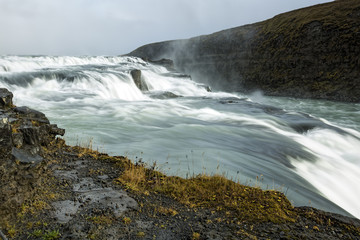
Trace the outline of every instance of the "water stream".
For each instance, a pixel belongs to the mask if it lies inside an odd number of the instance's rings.
[[[286,98],[265,97],[258,94],[248,96],[238,93],[216,92],[208,92],[204,86],[183,75],[171,72],[162,66],[149,64],[138,58],[126,57],[62,57],[40,56],[0,56],[0,87],[5,87],[14,93],[15,105],[25,105],[44,112],[52,122],[66,129],[65,139],[70,144],[87,144],[91,141],[95,148],[113,155],[122,155],[151,164],[155,162],[160,170],[171,175],[187,176],[200,173],[215,174],[223,174],[227,177],[245,184],[260,186],[264,189],[276,189],[284,192],[296,206],[305,205],[360,218],[360,146],[360,104]],[[134,69],[141,69],[143,79],[149,87],[149,91],[145,92],[140,91],[133,82],[129,72]]]

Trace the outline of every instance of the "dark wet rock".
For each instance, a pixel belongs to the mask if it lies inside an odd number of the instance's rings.
[[[360,2],[356,0],[348,0],[346,1],[335,1],[285,13],[265,21],[225,30],[215,33],[184,40],[178,40],[154,43],[140,47],[128,54],[133,56],[156,60],[164,57],[173,59],[177,70],[191,75],[195,81],[204,82],[218,89],[248,93],[260,90],[266,95],[335,100],[349,102],[360,102],[360,69],[359,65],[360,45],[360,18],[359,14]]]
[[[228,97],[226,98],[222,98],[219,102],[222,104],[234,104],[243,102],[247,100],[246,98],[242,98],[242,99],[234,97]]]
[[[60,179],[68,179],[71,185],[71,194],[74,195],[74,200],[66,200],[55,202],[51,205],[55,208],[53,215],[56,218],[57,222],[62,224],[69,223],[75,215],[85,209],[93,211],[94,210],[108,210],[114,217],[119,218],[127,211],[137,209],[138,205],[136,201],[127,195],[126,192],[119,190],[115,190],[111,187],[103,186],[101,179],[104,181],[110,177],[107,175],[102,175],[95,178],[87,176],[84,176],[84,172],[87,173],[90,162],[86,160],[84,161],[77,161],[66,163],[66,166],[71,168],[68,170],[55,170],[54,175]]]
[[[15,113],[18,113],[21,118],[25,118],[30,120],[37,121],[43,123],[49,124],[50,123],[49,121],[44,114],[40,112],[35,110],[28,107],[15,107],[14,110]]]
[[[190,77],[192,76],[187,74],[175,72],[169,72],[161,74],[163,76],[177,78],[184,78],[193,79]]]
[[[163,59],[157,60],[148,60],[148,62],[151,62],[149,63],[160,65],[166,68],[170,71],[171,71],[175,70],[174,65],[174,64],[173,60],[169,59],[161,58]]]
[[[22,133],[20,132],[18,133],[13,133],[12,135],[13,145],[17,148],[21,148],[23,146],[24,142],[24,138]]]
[[[10,108],[11,107],[13,103],[12,102],[13,94],[11,92],[4,88],[0,88],[0,109]]]
[[[65,132],[65,129],[60,128],[55,124],[51,124],[49,125],[50,127],[50,132],[51,134],[56,136],[57,135],[64,136]]]
[[[199,87],[203,88],[208,92],[212,92],[211,87],[207,85],[203,84],[198,84]]]
[[[43,159],[42,157],[38,155],[34,155],[30,154],[26,151],[22,149],[14,148],[12,150],[12,154],[16,161],[21,164],[35,164],[35,165],[43,161]]]
[[[168,99],[182,97],[182,96],[174,94],[174,93],[167,91],[163,92],[162,92],[151,94],[150,97],[156,99]]]
[[[142,79],[142,75],[141,70],[135,69],[130,72],[133,80],[136,86],[142,91],[147,91],[149,90],[147,85],[143,78]]]

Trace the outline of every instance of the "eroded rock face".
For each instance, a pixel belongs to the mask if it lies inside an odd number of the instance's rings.
[[[42,146],[48,146],[56,137],[56,135],[64,135],[65,130],[59,128],[55,125],[50,123],[44,114],[38,111],[25,107],[14,107],[12,101],[13,94],[6,89],[0,89],[0,184],[0,216],[8,216],[12,209],[19,207],[25,200],[31,196],[41,180],[41,174],[45,171],[46,165],[42,156]]]

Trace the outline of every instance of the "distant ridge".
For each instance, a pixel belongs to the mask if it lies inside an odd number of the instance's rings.
[[[351,102],[360,102],[360,0],[339,0],[332,2],[313,6],[281,14],[265,21],[226,30],[185,40],[178,40],[155,43],[143,46],[133,51],[129,55],[155,60],[162,58],[169,58],[174,60],[176,68],[189,74],[198,81],[210,84],[216,89],[231,91],[251,92],[259,90],[267,95],[322,99]]]

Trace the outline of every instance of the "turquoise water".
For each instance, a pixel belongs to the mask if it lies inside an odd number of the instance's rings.
[[[6,87],[15,94],[15,104],[29,106],[45,113],[51,121],[66,129],[65,139],[69,143],[87,145],[91,142],[93,147],[113,155],[125,155],[135,160],[141,160],[149,164],[156,162],[158,169],[172,175],[186,176],[203,173],[212,174],[223,174],[227,177],[236,181],[265,189],[277,189],[283,191],[296,206],[307,205],[334,212],[360,217],[358,198],[360,194],[360,104],[353,104],[314,100],[302,100],[289,98],[265,97],[258,94],[247,96],[239,93],[207,92],[203,85],[195,82],[187,77],[171,72],[160,66],[149,64],[137,58],[125,57],[61,57],[39,56],[35,57],[3,56],[0,60],[0,87]],[[133,82],[129,71],[134,69],[141,69],[143,79],[149,87],[149,91],[141,92]],[[169,99],[169,91],[178,97]]]

